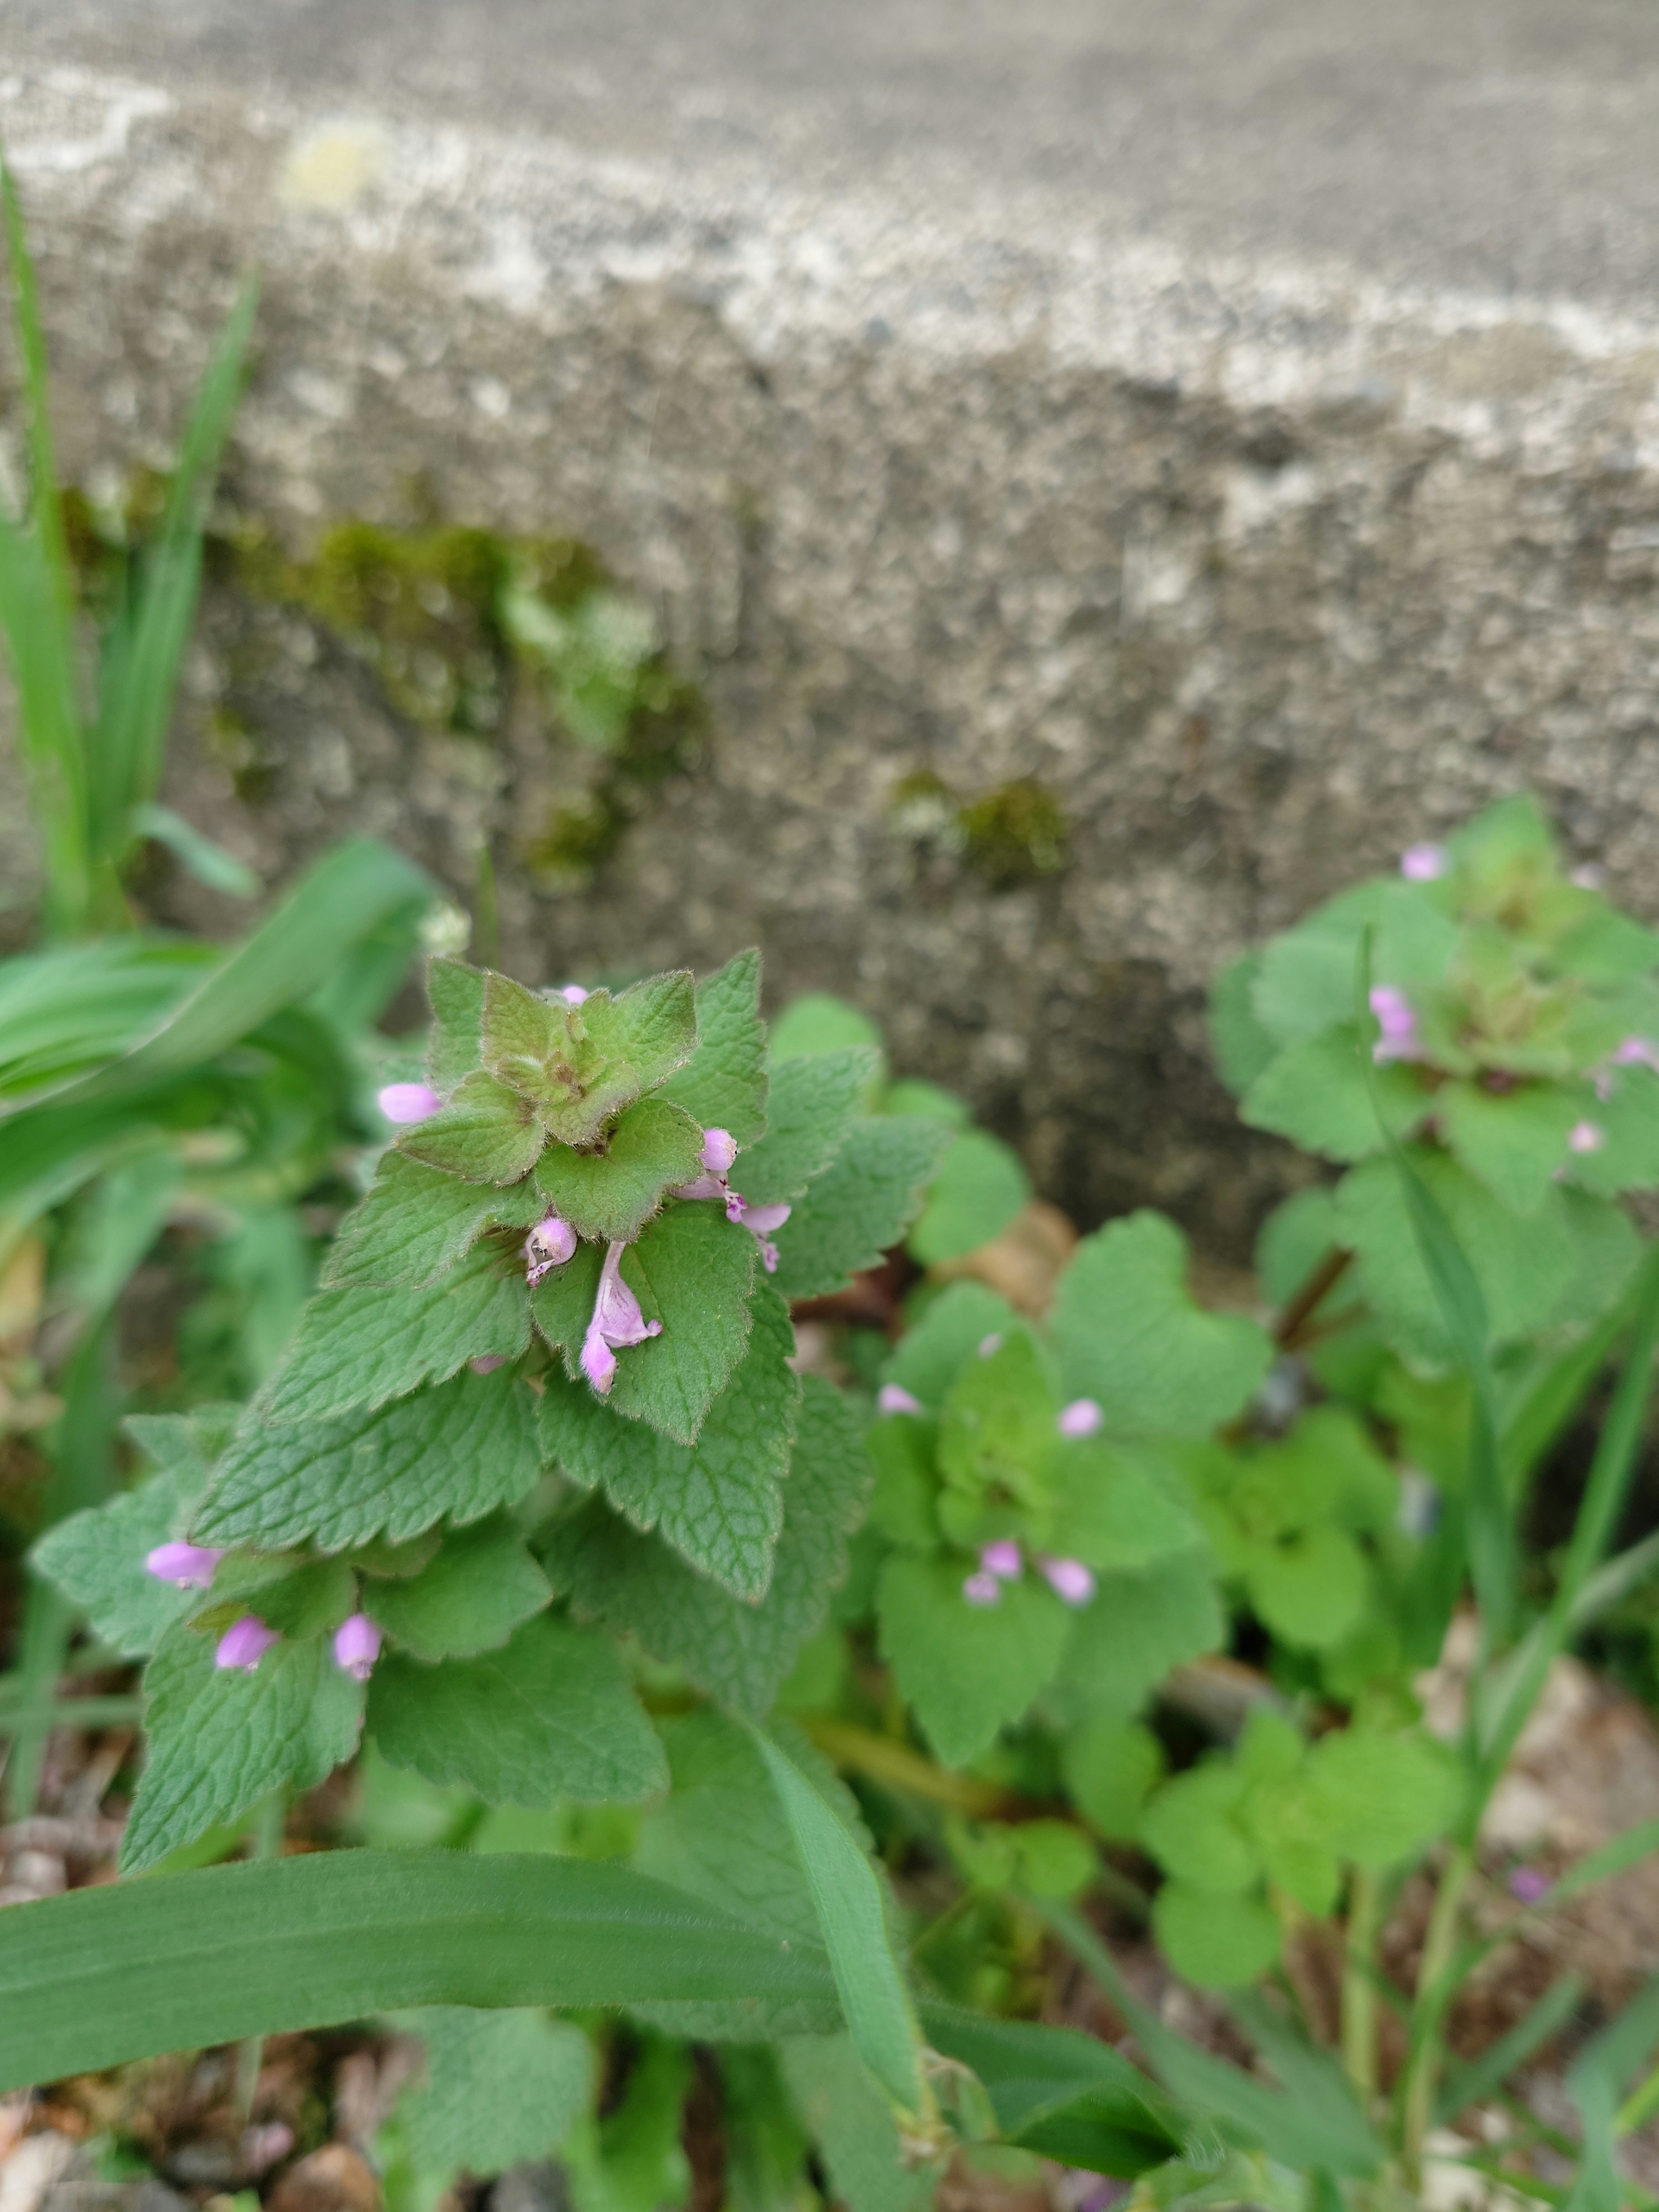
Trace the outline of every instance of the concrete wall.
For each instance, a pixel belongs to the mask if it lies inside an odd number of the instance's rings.
[[[298,550],[342,514],[406,516],[415,481],[447,514],[507,530],[574,532],[647,594],[712,720],[695,764],[659,787],[588,891],[556,893],[516,857],[565,769],[538,730],[483,742],[425,732],[392,713],[364,670],[301,617],[217,592],[192,672],[173,801],[273,878],[347,826],[392,836],[469,891],[481,834],[501,866],[503,958],[528,978],[765,947],[773,994],[830,987],[868,1002],[908,1069],[960,1085],[1024,1150],[1042,1188],[1086,1219],[1148,1198],[1234,1254],[1286,1168],[1278,1147],[1241,1137],[1205,1063],[1198,994],[1217,962],[1364,869],[1524,781],[1639,910],[1659,914],[1659,22],[1643,0],[1472,8],[1254,0],[842,0],[840,6],[559,0],[13,4],[0,9],[0,121],[33,223],[72,474],[158,459],[242,265],[264,270],[258,366],[227,477],[233,504]],[[895,796],[921,774],[964,803],[1033,779],[1065,817],[1065,866],[994,890],[930,808]],[[234,695],[270,770],[240,799],[211,714]],[[14,896],[27,874],[15,804],[3,859]],[[176,884],[161,910],[215,915]]]

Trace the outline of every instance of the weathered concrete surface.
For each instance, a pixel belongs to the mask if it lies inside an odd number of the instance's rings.
[[[0,120],[34,220],[72,470],[157,456],[241,263],[265,271],[259,367],[229,472],[234,500],[296,545],[342,512],[399,517],[419,475],[450,514],[510,528],[574,530],[655,596],[678,659],[707,685],[714,731],[702,764],[664,789],[589,896],[555,898],[514,862],[560,771],[535,748],[420,736],[301,623],[218,607],[195,677],[192,730],[257,644],[270,789],[244,805],[209,746],[186,739],[178,802],[272,875],[348,825],[390,834],[467,888],[485,830],[501,869],[504,956],[531,976],[766,946],[773,989],[840,988],[880,1012],[905,1066],[960,1085],[1024,1147],[1043,1188],[1088,1219],[1137,1198],[1170,1204],[1218,1249],[1235,1249],[1285,1168],[1275,1148],[1240,1143],[1204,1064],[1196,994],[1222,956],[1495,793],[1530,782],[1638,908],[1659,907],[1659,21],[1644,0],[1504,0],[1455,11],[1425,0],[724,0],[684,10],[664,0],[15,0],[0,9]],[[1030,775],[1057,799],[1071,826],[1065,872],[995,893],[892,796],[920,769],[966,799]]]

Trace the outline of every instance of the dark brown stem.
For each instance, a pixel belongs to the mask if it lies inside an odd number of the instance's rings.
[[[1319,1306],[1351,1266],[1354,1255],[1348,1249],[1335,1248],[1327,1254],[1280,1315],[1275,1328],[1275,1339],[1282,1352],[1295,1351],[1303,1341],[1307,1327]]]

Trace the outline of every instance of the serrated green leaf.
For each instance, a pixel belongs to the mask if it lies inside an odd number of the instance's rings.
[[[1010,1304],[981,1282],[966,1279],[951,1284],[928,1304],[920,1321],[902,1335],[882,1370],[882,1380],[897,1382],[926,1406],[938,1407],[957,1375],[988,1337],[1006,1335],[1019,1322]]]
[[[1160,1948],[1177,1972],[1200,1987],[1229,1989],[1246,1984],[1268,1971],[1279,1958],[1280,1924],[1269,1905],[1257,1899],[1223,1894],[1175,1880],[1163,1886],[1153,1902],[1152,1925]]]
[[[1144,1724],[1103,1716],[1085,1723],[1068,1737],[1062,1750],[1062,1766],[1068,1791],[1078,1808],[1102,1834],[1113,1839],[1134,1840],[1139,1837],[1146,1800],[1164,1776],[1166,1760],[1161,1742]]]
[[[487,2010],[466,2007],[433,2007],[401,2016],[397,2024],[425,2044],[424,2075],[401,2097],[396,2108],[417,2166],[434,2174],[453,2175],[464,2170],[481,2178],[556,2152],[589,2106],[596,2068],[594,2048],[580,2028],[531,2008]]]
[[[698,1033],[694,984],[690,970],[672,970],[642,980],[613,999],[605,991],[592,993],[580,1011],[600,1052],[627,1065],[637,1091],[653,1089],[690,1062],[696,1047]]]
[[[404,1130],[397,1139],[398,1149],[408,1157],[469,1183],[505,1185],[518,1182],[526,1175],[543,1149],[547,1133],[531,1100],[485,1070],[466,1074],[444,1106],[428,1119]]]
[[[392,1765],[412,1769],[434,1784],[465,1783],[489,1803],[548,1809],[567,1797],[585,1802],[637,1802],[665,1787],[667,1774],[659,1744],[627,1682],[617,1653],[609,1641],[544,1613],[522,1626],[502,1650],[433,1667],[392,1654],[376,1667],[371,1684],[368,1730]]]
[[[849,1409],[830,1384],[810,1375],[805,1378],[797,1432],[783,1496],[784,1516],[766,1597],[757,1604],[741,1601],[693,1571],[665,1545],[632,1531],[595,1503],[560,1526],[544,1559],[557,1588],[569,1592],[577,1612],[601,1619],[617,1632],[632,1632],[658,1660],[679,1666],[706,1691],[755,1717],[766,1714],[802,1646],[823,1626],[833,1592],[846,1577],[848,1540],[860,1516],[871,1476]]]
[[[559,1214],[585,1239],[632,1242],[655,1212],[669,1187],[692,1181],[701,1171],[702,1129],[684,1109],[655,1097],[642,1098],[623,1110],[601,1151],[579,1152],[560,1142],[550,1145],[541,1153],[532,1177],[548,1211]]]
[[[735,955],[720,971],[696,986],[695,999],[698,1044],[691,1061],[665,1081],[659,1095],[684,1108],[702,1127],[724,1127],[741,1147],[754,1145],[767,1127],[766,1031],[759,1013],[761,958],[752,948]]]
[[[684,1446],[640,1423],[617,1417],[587,1387],[550,1374],[545,1380],[540,1417],[542,1447],[573,1479],[588,1487],[601,1487],[611,1505],[642,1532],[654,1529],[693,1565],[740,1597],[756,1601],[766,1593],[783,1512],[782,1483],[789,1464],[801,1386],[787,1364],[794,1346],[787,1307],[765,1286],[753,1299],[754,1327],[748,1352],[725,1390],[714,1401],[695,1446]]]
[[[1237,1413],[1259,1384],[1273,1358],[1273,1341],[1258,1324],[1238,1316],[1208,1314],[1193,1302],[1186,1285],[1188,1245],[1179,1229],[1163,1217],[1143,1210],[1114,1223],[1081,1243],[1058,1285],[1050,1331],[1066,1397],[1087,1395],[1101,1404],[1109,1429],[1130,1433],[1204,1434]]]
[[[878,1265],[884,1253],[899,1243],[921,1208],[926,1189],[954,1134],[946,1124],[921,1117],[876,1117],[855,1121],[836,1161],[811,1183],[775,1237],[781,1259],[775,1287],[789,1298],[825,1296],[846,1286],[854,1273]]]
[[[1367,1729],[1352,1728],[1333,1731],[1319,1740],[1310,1754],[1308,1773],[1322,1840],[1342,1858],[1380,1871],[1422,1849],[1454,1819],[1461,1794],[1461,1780],[1454,1759],[1444,1747],[1419,1734],[1389,1735]]]
[[[1063,1672],[1048,1700],[1071,1718],[1108,1715],[1127,1719],[1139,1710],[1146,1696],[1173,1668],[1221,1647],[1227,1632],[1212,1560],[1202,1552],[1168,1554],[1139,1572],[1101,1576],[1095,1601],[1079,1613],[1065,1656]]]
[[[266,1651],[253,1672],[215,1666],[215,1640],[180,1626],[167,1632],[144,1674],[146,1759],[121,1846],[121,1869],[131,1874],[154,1865],[217,1822],[233,1821],[279,1785],[302,1791],[319,1784],[356,1750],[363,1710],[362,1686],[335,1663],[325,1640],[283,1641]]]
[[[374,1583],[364,1594],[363,1608],[398,1644],[417,1658],[430,1660],[470,1656],[505,1645],[514,1630],[548,1604],[552,1593],[512,1522],[498,1516],[447,1536],[434,1559],[414,1576]]]
[[[536,1328],[551,1349],[563,1352],[566,1372],[573,1377],[579,1374],[578,1354],[594,1308],[605,1254],[604,1248],[592,1243],[580,1245],[569,1261],[552,1269],[531,1293],[530,1306]]]
[[[1109,1446],[1094,1438],[1064,1443],[1051,1458],[1048,1469],[1054,1492],[1054,1540],[1066,1555],[1102,1571],[1135,1571],[1167,1553],[1189,1551],[1203,1543],[1202,1531],[1173,1484],[1170,1473],[1155,1453],[1131,1446]]]
[[[1073,1621],[1071,1613],[1045,1586],[1031,1578],[1006,1584],[996,1606],[976,1607],[962,1595],[966,1566],[961,1559],[926,1559],[895,1554],[882,1568],[877,1601],[881,1654],[893,1667],[898,1686],[940,1759],[951,1766],[965,1764],[988,1747],[1002,1726],[1021,1717],[1060,1666]]]
[[[1581,1115],[1571,1094],[1553,1085],[1529,1083],[1505,1094],[1493,1094],[1474,1080],[1455,1079],[1443,1085],[1434,1096],[1434,1110],[1440,1132],[1457,1160],[1505,1206],[1517,1213],[1529,1213],[1546,1198],[1558,1170],[1569,1164],[1568,1133]]]
[[[1362,1049],[1357,1029],[1351,1024],[1322,1032],[1280,1052],[1257,1074],[1242,1099],[1239,1115],[1249,1126],[1285,1136],[1307,1151],[1346,1163],[1379,1152],[1385,1142],[1378,1111],[1388,1131],[1401,1138],[1409,1134],[1437,1107],[1443,1094],[1429,1091],[1413,1066],[1401,1062],[1375,1069],[1375,1103],[1360,1056]]]
[[[1236,1765],[1211,1759],[1173,1778],[1156,1791],[1140,1821],[1140,1842],[1162,1869],[1175,1880],[1201,1889],[1237,1895],[1260,1879],[1261,1857],[1246,1814],[1246,1779]]]
[[[464,1181],[391,1149],[381,1158],[371,1189],[343,1221],[325,1261],[321,1279],[324,1287],[427,1287],[455,1266],[489,1229],[500,1226],[522,1231],[532,1227],[545,1209],[538,1189],[531,1180],[504,1188]]]
[[[1030,1200],[1030,1184],[1023,1164],[1012,1149],[984,1130],[969,1129],[957,1136],[944,1156],[928,1193],[923,1211],[910,1233],[907,1245],[914,1259],[929,1267],[975,1250],[1001,1233]]]
[[[1274,939],[1256,956],[1255,973],[1250,982],[1249,1003],[1254,1019],[1284,1047],[1313,1037],[1353,1018],[1356,949],[1362,927],[1378,919],[1389,885],[1373,880],[1340,895],[1304,919],[1295,929]]]
[[[1252,951],[1231,963],[1216,975],[1210,989],[1206,1016],[1212,1048],[1222,1081],[1235,1097],[1241,1097],[1281,1048],[1279,1040],[1263,1026],[1254,1012],[1252,995],[1260,968],[1261,954]]]
[[[879,1055],[872,1047],[854,1047],[783,1062],[770,1078],[765,1136],[744,1152],[732,1175],[732,1184],[753,1204],[769,1204],[794,1200],[836,1158],[878,1067]]]
[[[322,1291],[309,1303],[291,1348],[257,1401],[258,1419],[276,1423],[330,1419],[354,1407],[370,1408],[410,1392],[423,1382],[445,1381],[470,1359],[491,1356],[516,1359],[529,1341],[530,1312],[524,1279],[502,1273],[497,1255],[486,1246],[471,1255],[452,1272],[425,1288],[389,1291],[352,1287]]]
[[[662,1334],[620,1353],[609,1403],[617,1413],[647,1423],[678,1443],[695,1444],[709,1409],[744,1356],[751,1328],[749,1295],[757,1272],[757,1248],[750,1232],[730,1222],[717,1204],[690,1202],[666,1207],[623,1256],[622,1274],[640,1297],[644,1313],[661,1319]],[[575,1366],[574,1352],[567,1344],[567,1372]]]
[[[463,1373],[425,1392],[329,1423],[270,1424],[252,1414],[228,1449],[194,1523],[197,1541],[251,1542],[270,1548],[308,1541],[325,1552],[362,1544],[381,1534],[399,1543],[445,1519],[461,1525],[517,1500],[533,1486],[539,1473],[533,1397],[524,1383],[504,1371],[483,1376]]]
[[[49,1529],[30,1553],[30,1565],[83,1613],[102,1643],[127,1656],[143,1656],[155,1650],[166,1630],[190,1611],[194,1595],[148,1573],[143,1564],[148,1553],[180,1534],[200,1483],[169,1467],[100,1506],[74,1513]]]
[[[1659,1183],[1659,1076],[1644,1066],[1619,1070],[1608,1097],[1597,1099],[1583,1115],[1598,1132],[1601,1140],[1596,1150],[1568,1155],[1570,1178],[1589,1190],[1609,1195],[1627,1189],[1647,1189]]]
[[[485,1070],[529,1102],[537,1111],[559,1116],[582,1099],[588,1085],[605,1069],[603,1051],[587,1039],[580,1012],[563,1000],[546,998],[492,970],[484,978],[480,1045]]]
[[[471,1072],[482,1066],[481,1030],[485,982],[485,972],[453,958],[436,957],[428,962],[426,978],[428,1000],[434,1017],[428,1045],[428,1066],[432,1084],[442,1095],[450,1092]]]

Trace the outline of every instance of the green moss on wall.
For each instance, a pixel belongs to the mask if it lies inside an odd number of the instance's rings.
[[[974,867],[994,890],[1007,890],[1058,872],[1066,866],[1066,821],[1059,802],[1036,780],[1021,777],[966,803],[930,768],[908,773],[894,787],[890,805],[895,829],[915,842]]]

